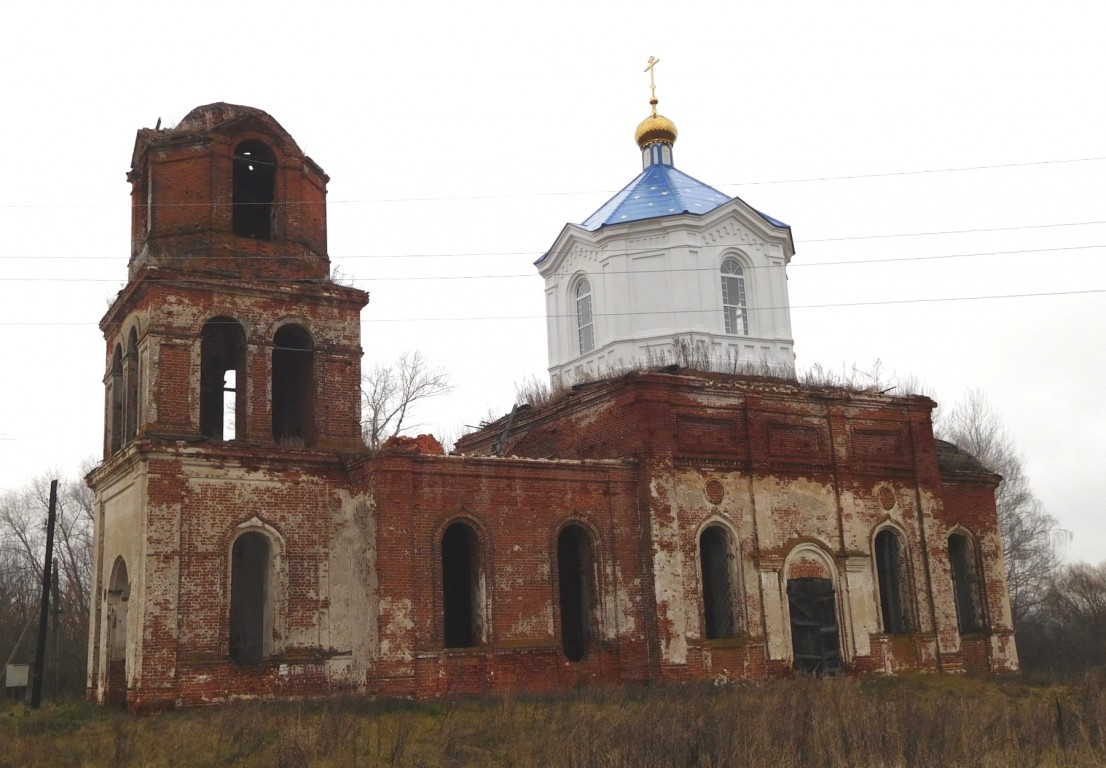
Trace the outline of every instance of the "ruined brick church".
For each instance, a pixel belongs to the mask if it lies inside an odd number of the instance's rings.
[[[543,405],[524,406],[460,441],[450,456],[431,438],[397,439],[378,452],[367,450],[360,431],[361,314],[369,296],[329,279],[325,174],[274,119],[258,109],[221,103],[195,108],[175,128],[139,129],[131,162],[132,240],[127,283],[100,323],[106,340],[104,460],[88,477],[97,497],[88,684],[91,699],[143,709],[194,705],[243,697],[343,692],[411,696],[572,688],[592,684],[848,671],[1009,671],[1017,667],[994,494],[999,478],[932,432],[930,399],[796,384],[785,271],[794,249],[788,226],[698,181],[672,165],[676,126],[655,111],[650,114],[637,129],[643,173],[582,224],[568,224],[537,266],[546,282],[551,377],[561,393]],[[679,365],[647,366],[671,353],[677,337],[723,367],[756,362],[768,376],[698,372]],[[604,378],[617,361],[642,363]]]

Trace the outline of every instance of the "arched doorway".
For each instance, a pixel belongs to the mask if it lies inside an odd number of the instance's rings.
[[[125,704],[128,678],[127,667],[127,645],[129,613],[130,583],[127,568],[124,560],[121,556],[116,558],[110,579],[107,597],[107,677],[104,696],[104,704]]]

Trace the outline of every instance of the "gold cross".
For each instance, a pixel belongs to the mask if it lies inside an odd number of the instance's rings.
[[[656,108],[657,100],[655,94],[654,67],[660,60],[651,55],[648,60],[647,65],[644,71],[649,72],[650,76],[651,100],[652,110],[654,117],[656,114]]]

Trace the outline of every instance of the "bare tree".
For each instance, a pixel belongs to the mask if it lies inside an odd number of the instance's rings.
[[[449,393],[454,389],[445,370],[431,365],[419,350],[402,353],[392,365],[377,365],[362,377],[362,430],[365,441],[372,448],[379,448],[388,438],[419,426],[408,421],[413,406],[423,400]]]
[[[1018,626],[1048,597],[1050,581],[1061,565],[1060,549],[1069,535],[1045,509],[1032,491],[1022,458],[996,413],[979,390],[971,390],[962,401],[940,419],[937,425],[937,435],[975,456],[986,468],[1004,477],[996,493],[996,503],[1003,544],[1014,624]]]
[[[58,574],[55,603],[50,614],[58,619],[54,627],[55,639],[49,650],[48,662],[57,669],[54,678],[71,691],[83,689],[87,642],[93,525],[93,496],[83,480],[60,477],[55,535],[54,560]],[[0,656],[10,653],[23,627],[34,617],[40,597],[50,479],[51,475],[42,475],[21,488],[0,493]],[[89,461],[84,469],[92,467]]]

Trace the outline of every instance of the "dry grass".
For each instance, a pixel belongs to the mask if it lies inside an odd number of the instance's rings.
[[[667,767],[672,766],[1079,766],[1106,764],[1106,673],[1069,687],[1032,685],[1016,680],[985,680],[935,675],[881,679],[798,680],[736,685],[596,689],[558,696],[516,696],[423,703],[359,699],[337,699],[239,704],[211,710],[193,710],[139,718],[77,702],[33,712],[10,708],[0,717],[0,766],[465,766]]]

